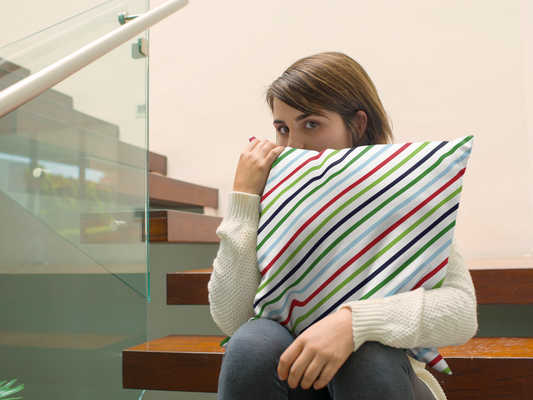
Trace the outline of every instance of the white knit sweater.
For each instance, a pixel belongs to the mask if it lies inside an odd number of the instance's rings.
[[[376,341],[395,348],[438,347],[464,344],[477,332],[476,298],[473,284],[465,263],[454,241],[451,247],[445,280],[441,287],[427,291],[423,288],[385,298],[371,299],[346,303],[342,307],[351,308],[354,346],[354,352],[366,341]],[[213,265],[213,272],[208,287],[211,314],[215,322],[226,335],[231,336],[242,325],[254,316],[253,301],[261,279],[257,264],[256,249],[260,196],[243,193],[230,192],[226,216],[217,231],[221,241],[219,250]],[[445,400],[446,396],[435,378],[425,368],[425,364],[417,361],[409,357],[416,375],[428,386],[436,399]]]

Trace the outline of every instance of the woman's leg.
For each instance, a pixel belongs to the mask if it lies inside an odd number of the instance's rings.
[[[219,400],[260,399],[318,399],[324,396],[329,397],[327,390],[320,391],[297,389],[292,391],[285,381],[281,381],[278,376],[277,371],[280,356],[294,340],[288,331],[276,322],[265,319],[258,319],[246,323],[237,330],[228,343],[224,357],[219,378],[218,395]]]
[[[380,399],[397,400],[434,400],[432,394],[422,381],[415,374],[404,350],[390,347],[377,342],[365,342],[358,350],[351,355],[328,385],[329,392],[334,400],[346,400],[356,398],[360,400],[376,400]]]

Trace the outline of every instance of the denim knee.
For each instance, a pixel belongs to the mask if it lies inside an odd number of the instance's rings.
[[[248,322],[239,328],[228,342],[223,360],[219,381],[219,399],[280,398],[288,396],[288,387],[285,382],[280,381],[277,372],[280,356],[292,342],[293,338],[288,331],[276,322],[264,319],[259,319]]]

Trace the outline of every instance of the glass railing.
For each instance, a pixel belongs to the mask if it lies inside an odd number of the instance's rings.
[[[148,60],[137,52],[132,56],[132,47],[138,42],[135,38],[4,117],[0,119],[0,300],[0,382],[15,379],[26,387],[14,397],[44,399],[139,399],[142,391],[122,389],[121,351],[146,340],[146,302],[149,297],[147,233],[147,78]],[[0,90],[34,73],[120,26],[118,13],[143,14],[148,8],[147,1],[107,2],[31,36],[0,49]]]

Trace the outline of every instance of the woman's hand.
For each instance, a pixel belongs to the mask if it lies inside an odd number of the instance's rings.
[[[312,386],[316,390],[325,387],[348,358],[354,350],[351,310],[346,307],[334,313],[329,315],[309,328],[294,341],[281,356],[278,368],[278,373],[281,380],[287,379],[289,386],[294,389],[301,380],[301,387],[306,390]]]
[[[241,155],[238,164],[233,189],[233,191],[259,195],[261,195],[266,184],[271,166],[279,155],[283,152],[284,147],[271,142],[267,140],[259,140],[255,139],[250,142]]]

